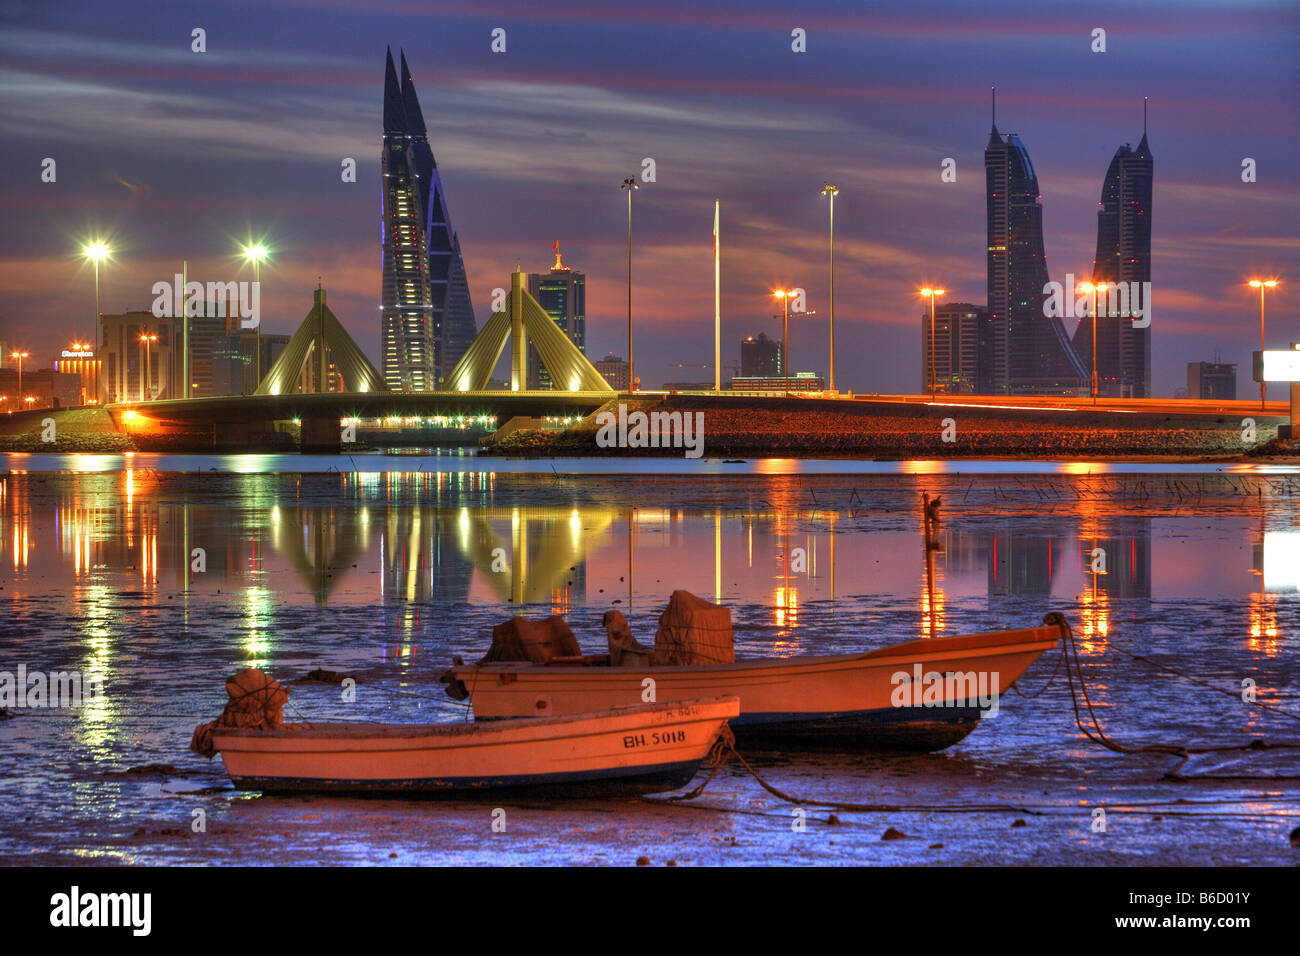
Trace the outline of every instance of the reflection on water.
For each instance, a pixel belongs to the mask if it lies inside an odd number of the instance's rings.
[[[1292,531],[1291,495],[1264,484],[1248,495],[1235,484],[1205,490],[1196,503],[1108,493],[1101,478],[1053,478],[1056,488],[1010,491],[995,479],[932,477],[909,479],[949,493],[935,570],[935,607],[929,607],[915,488],[883,482],[878,490],[845,492],[843,479],[734,478],[683,485],[678,479],[577,479],[470,472],[190,476],[131,469],[117,473],[45,476],[19,473],[0,480],[0,559],[7,601],[38,596],[60,598],[91,640],[103,641],[117,597],[130,592],[144,609],[179,601],[184,628],[206,626],[191,613],[218,596],[238,604],[241,638],[251,660],[271,650],[276,616],[287,606],[370,605],[392,640],[409,640],[446,608],[526,606],[531,615],[619,605],[630,615],[654,613],[678,586],[729,605],[760,609],[779,653],[798,649],[807,603],[845,601],[869,595],[890,600],[922,634],[953,633],[953,603],[997,609],[1006,599],[1031,600],[1044,610],[1064,603],[1077,608],[1077,627],[1084,652],[1097,650],[1120,621],[1137,619],[1150,599],[1217,598],[1239,603],[1238,631],[1263,653],[1277,654],[1283,643],[1275,597],[1300,585],[1300,532]]]
[[[25,824],[19,835],[0,830],[0,856],[44,845],[120,860],[147,845],[149,859],[194,861],[196,851],[169,837],[135,837],[137,829],[174,830],[198,799],[214,815],[278,834],[265,842],[238,838],[231,861],[267,862],[253,846],[282,846],[293,861],[317,860],[306,833],[266,803],[228,799],[221,770],[184,752],[194,725],[221,710],[223,677],[239,665],[264,666],[287,680],[320,665],[359,674],[360,696],[345,708],[334,686],[293,685],[290,717],[462,721],[468,713],[442,696],[436,677],[453,655],[479,656],[492,626],[514,613],[566,615],[587,652],[604,650],[603,611],[618,607],[646,643],[673,589],[683,588],[732,608],[739,655],[842,652],[916,638],[1034,624],[1047,610],[1064,610],[1077,633],[1091,698],[1110,731],[1133,743],[1239,741],[1242,734],[1275,740],[1279,720],[1117,653],[1122,647],[1223,690],[1253,682],[1261,701],[1289,708],[1300,695],[1300,670],[1295,667],[1300,531],[1292,477],[1273,475],[980,475],[919,468],[895,474],[565,475],[446,469],[441,471],[251,472],[243,465],[195,475],[138,467],[117,471],[0,475],[0,667],[78,667],[109,693],[79,711],[4,722],[0,734],[0,797]],[[928,789],[935,801],[983,800],[995,785],[1013,802],[1049,794],[1070,803],[1157,781],[1165,767],[1127,762],[1079,741],[1064,680],[1046,683],[1056,661],[1043,658],[1025,678],[1043,696],[1010,702],[1004,713],[944,755],[913,762],[893,781],[901,803]],[[168,796],[147,779],[124,784],[105,770],[155,762],[175,764],[210,790],[205,798]],[[883,779],[873,770],[810,768],[795,782],[858,800]],[[933,608],[927,597],[920,505],[922,492],[943,498]],[[1210,859],[1259,858],[1259,843],[1222,837]],[[1280,814],[1294,794],[1254,806],[1260,816]],[[874,821],[868,838],[846,835],[844,845],[881,846]],[[359,816],[345,819],[321,838],[337,844]],[[941,837],[954,846],[986,831],[982,826]],[[354,846],[389,845],[362,826]],[[1143,852],[1136,831],[1126,829],[1117,844]],[[1073,861],[1067,850],[1045,849],[1044,861]],[[425,846],[415,860],[446,860]],[[700,842],[690,830],[674,852]],[[1001,845],[987,859],[1007,862]]]

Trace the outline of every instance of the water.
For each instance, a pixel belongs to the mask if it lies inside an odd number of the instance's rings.
[[[754,766],[776,786],[806,799],[920,805],[933,810],[862,813],[808,808],[805,819],[730,766],[689,806],[624,799],[555,803],[266,798],[232,791],[221,767],[186,751],[193,726],[221,712],[224,676],[241,666],[263,666],[286,683],[319,666],[357,676],[355,704],[330,685],[293,684],[289,717],[421,721],[466,720],[466,709],[444,697],[436,678],[453,656],[480,657],[492,626],[513,614],[564,613],[587,651],[603,651],[602,612],[616,606],[646,643],[673,588],[682,587],[732,608],[740,656],[814,654],[876,647],[929,633],[952,634],[1036,623],[1047,610],[1065,611],[1079,638],[1083,673],[1106,733],[1128,745],[1300,741],[1296,719],[1246,705],[1235,695],[1250,679],[1260,702],[1300,714],[1300,670],[1296,665],[1300,535],[1294,496],[1300,484],[1286,469],[1000,463],[722,462],[520,462],[449,455],[307,459],[300,456],[10,456],[0,498],[0,671],[78,669],[103,681],[106,695],[77,711],[26,711],[0,725],[0,863],[623,863],[777,863],[1284,864],[1296,861],[1286,836],[1300,821],[1300,750],[1275,750],[1194,758],[1177,781],[1163,779],[1176,757],[1116,755],[1086,740],[1075,726],[1068,688],[1049,653],[1020,682],[1033,699],[1004,694],[1001,712],[958,745],[931,756],[757,754]],[[923,489],[944,499],[934,614],[926,602],[918,502]],[[1024,812],[953,812],[970,803],[1016,803]],[[506,833],[491,829],[495,807],[506,809]],[[175,769],[129,775],[154,763]],[[888,826],[908,839],[881,841]],[[1106,573],[1092,573],[1100,548]]]

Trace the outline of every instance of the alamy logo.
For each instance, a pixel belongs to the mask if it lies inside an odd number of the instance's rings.
[[[677,411],[669,412],[656,411],[649,413],[639,410],[628,412],[626,403],[619,403],[617,417],[613,411],[600,412],[596,417],[597,424],[596,445],[602,448],[685,448],[685,458],[700,458],[703,450],[704,412],[698,411],[693,413]]]
[[[1094,297],[1099,317],[1133,318],[1132,327],[1136,329],[1148,328],[1151,323],[1151,282],[1112,282],[1100,283],[1095,287],[1087,283],[1077,283],[1074,274],[1067,272],[1065,283],[1050,281],[1043,287],[1044,301],[1043,309],[1045,317],[1086,318],[1091,316]],[[1065,295],[1065,288],[1073,289],[1073,297]]]
[[[9,709],[29,708],[34,709],[53,709],[76,708],[91,700],[103,698],[102,679],[95,676],[84,680],[80,671],[54,671],[47,674],[39,670],[28,671],[26,664],[20,664],[16,672],[0,671],[0,706]]]
[[[898,671],[891,676],[891,704],[895,707],[980,707],[984,717],[995,717],[999,711],[999,686],[1000,676],[998,672],[922,672],[921,663],[915,663],[912,672]]]
[[[260,324],[260,282],[239,281],[202,283],[195,281],[185,282],[182,274],[174,274],[173,282],[159,281],[152,286],[151,293],[156,297],[150,311],[157,318],[180,317],[183,308],[186,317],[204,316],[211,317],[239,315],[241,329],[256,329]]]
[[[136,937],[148,936],[151,931],[151,893],[81,893],[78,886],[73,885],[69,893],[56,893],[51,898],[50,926],[65,928],[88,927],[130,927]]]

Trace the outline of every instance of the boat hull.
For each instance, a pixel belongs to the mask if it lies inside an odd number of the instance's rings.
[[[542,793],[657,792],[682,787],[692,778],[728,720],[740,711],[735,696],[608,709],[603,712],[524,721],[505,720],[488,724],[418,725],[323,723],[288,725],[282,730],[216,729],[213,741],[236,788],[271,793],[317,792],[405,796],[454,795],[523,790]]]
[[[996,712],[998,699],[1045,650],[1058,646],[1061,630],[1054,625],[985,634],[918,640],[859,654],[764,659],[698,667],[578,667],[507,663],[459,666],[451,670],[472,699],[476,721],[597,709],[636,700],[653,691],[655,700],[669,701],[732,693],[740,698],[741,715],[730,722],[738,743],[807,749],[932,751],[952,745],[976,728],[981,718]],[[939,692],[926,697],[925,686],[930,675],[941,677]]]

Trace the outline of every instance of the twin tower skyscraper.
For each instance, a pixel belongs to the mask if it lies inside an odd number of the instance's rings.
[[[477,327],[458,237],[452,228],[442,185],[404,51],[400,56],[400,81],[389,49],[387,55],[384,96],[381,211],[382,277],[381,303],[382,373],[386,385],[394,391],[415,392],[436,390],[474,339]]]
[[[986,150],[988,326],[979,350],[982,356],[977,394],[1086,394],[1092,381],[1093,325],[1091,318],[1080,321],[1071,338],[1059,316],[1045,314],[1044,299],[1049,276],[1046,262],[1039,185],[1029,154],[1017,135],[1001,135],[994,120]],[[1139,284],[1150,290],[1153,160],[1147,141],[1144,118],[1143,136],[1136,150],[1125,144],[1117,149],[1104,178],[1099,205],[1096,253],[1091,282]],[[1096,362],[1101,396],[1150,398],[1151,363],[1150,330],[1126,315],[1107,314],[1103,294],[1096,324]]]

